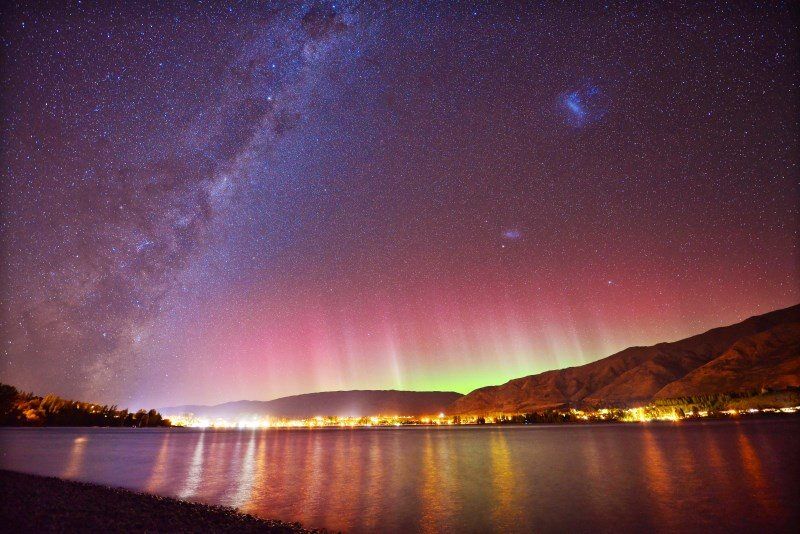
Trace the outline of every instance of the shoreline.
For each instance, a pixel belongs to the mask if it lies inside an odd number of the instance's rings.
[[[215,531],[297,534],[325,532],[303,528],[300,524],[259,518],[226,506],[208,505],[124,489],[0,469],[0,523],[10,532],[64,532],[87,531],[118,532],[188,532]]]
[[[800,418],[800,408],[796,412],[787,413],[762,412],[758,413],[741,413],[736,415],[720,414],[705,416],[689,416],[682,418],[635,420],[612,419],[575,420],[552,422],[523,422],[513,419],[513,416],[504,416],[509,419],[495,422],[475,423],[436,423],[341,425],[337,424],[321,425],[252,426],[218,425],[198,426],[178,425],[142,428],[132,427],[56,425],[0,425],[0,429],[54,429],[59,428],[82,429],[120,429],[134,433],[144,430],[175,430],[196,431],[200,430],[233,431],[267,430],[282,431],[361,430],[392,429],[459,428],[543,427],[577,427],[618,425],[631,426],[654,425],[668,425],[688,423],[764,420],[782,420]]]

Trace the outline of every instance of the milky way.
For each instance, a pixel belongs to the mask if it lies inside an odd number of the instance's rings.
[[[764,7],[716,5],[694,8],[514,6],[303,2],[162,6],[52,5],[3,8],[3,346],[0,379],[23,388],[128,405],[262,398],[327,389],[388,388],[466,390],[546,369],[584,363],[624,347],[677,338],[798,301],[798,33],[785,3]]]

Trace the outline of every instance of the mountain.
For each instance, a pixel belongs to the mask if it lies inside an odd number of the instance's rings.
[[[648,347],[632,347],[600,360],[581,366],[551,371],[512,380],[503,385],[483,387],[460,398],[447,410],[448,414],[526,413],[564,406],[628,406],[646,403],[655,397],[682,396],[691,391],[731,392],[743,388],[800,386],[798,335],[800,327],[800,304],[788,308],[749,318],[739,323],[714,329],[676,342],[662,343]]]
[[[160,413],[175,415],[191,413],[198,417],[232,419],[254,415],[281,418],[307,418],[317,416],[350,416],[357,417],[379,415],[406,415],[410,416],[433,415],[443,412],[456,400],[463,395],[459,393],[434,391],[427,392],[385,390],[355,390],[347,391],[320,392],[284,397],[268,401],[236,401],[212,406],[190,405],[161,408]]]
[[[670,383],[656,393],[655,398],[673,398],[708,395],[720,392],[752,391],[765,387],[776,389],[783,389],[790,386],[797,386],[800,375],[800,323],[789,323],[776,326],[769,330],[741,339],[735,343],[720,356],[706,364],[692,371],[682,378]]]

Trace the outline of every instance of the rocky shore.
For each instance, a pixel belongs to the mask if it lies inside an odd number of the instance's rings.
[[[229,532],[298,533],[315,532],[302,528],[299,524],[262,519],[242,513],[233,508],[188,502],[115,488],[0,470],[0,524],[5,532]]]

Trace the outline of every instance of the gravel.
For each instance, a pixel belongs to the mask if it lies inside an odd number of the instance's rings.
[[[233,508],[189,502],[116,488],[0,470],[0,530],[7,532],[235,532],[297,533],[320,532],[303,529],[300,524],[263,519],[242,513]]]

